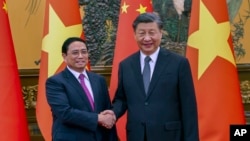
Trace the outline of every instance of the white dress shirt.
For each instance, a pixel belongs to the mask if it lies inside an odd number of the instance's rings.
[[[94,102],[94,98],[92,88],[90,82],[90,81],[86,72],[86,71],[85,69],[82,73],[85,77],[84,76],[84,81],[88,89],[93,100]],[[80,84],[80,80],[79,77],[80,73],[75,71],[71,69],[67,66],[67,67],[69,70],[75,77],[79,82]]]
[[[158,56],[160,48],[159,46],[158,48],[154,53],[149,56],[151,59],[149,62],[150,68],[150,79],[151,79],[153,74],[156,63]],[[144,66],[145,63],[144,62],[145,57],[147,56],[140,51],[140,57],[141,71],[142,74]]]

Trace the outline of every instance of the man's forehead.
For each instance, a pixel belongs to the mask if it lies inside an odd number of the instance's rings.
[[[73,46],[68,48],[70,49],[68,50],[79,51],[77,50],[82,51],[87,50],[86,46]]]

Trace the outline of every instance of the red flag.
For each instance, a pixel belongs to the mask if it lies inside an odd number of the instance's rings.
[[[47,0],[45,8],[44,27],[44,35],[42,43],[40,71],[39,78],[38,94],[37,99],[36,112],[36,116],[38,123],[40,129],[43,136],[46,141],[51,141],[52,116],[49,105],[48,105],[45,93],[45,82],[47,78],[64,69],[65,65],[63,62],[63,59],[61,55],[61,47],[64,41],[69,37],[83,37],[82,23],[81,20],[78,1],[76,0]]]
[[[198,107],[199,129],[200,141],[229,141],[230,124],[245,124],[244,113],[239,84],[237,69],[236,67],[230,31],[230,26],[227,7],[226,0],[192,0],[192,7],[187,51],[186,55],[190,62],[196,91],[196,95]]]
[[[1,30],[0,35],[1,50],[0,53],[0,88],[1,92],[0,97],[0,108],[1,106],[0,115],[0,141],[30,141],[24,104],[21,88],[20,79],[19,77],[16,59],[13,43],[11,35],[7,12],[7,6],[5,0],[1,0],[0,20],[1,18],[0,27]]]
[[[118,75],[118,68],[119,62],[125,58],[139,49],[134,38],[134,33],[132,27],[133,20],[140,14],[147,12],[152,12],[152,5],[151,0],[121,0],[121,7],[119,16],[118,31],[117,30],[116,46],[114,54],[114,56],[112,68],[112,72],[110,86],[110,90],[111,98],[113,99],[116,89],[118,81],[117,79]],[[125,132],[126,134],[125,126],[126,120],[124,115],[118,122],[117,125],[118,134],[121,141],[125,141],[126,137]]]

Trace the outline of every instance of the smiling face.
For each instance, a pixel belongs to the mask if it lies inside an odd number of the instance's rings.
[[[88,52],[86,45],[82,42],[78,41],[73,41],[75,42],[70,43],[68,47],[67,53],[63,53],[62,55],[66,64],[68,65],[68,67],[80,73],[84,70],[88,62],[89,55]]]
[[[159,46],[161,42],[162,35],[162,31],[159,28],[159,27],[156,22],[151,22],[147,23],[139,23],[136,28],[135,31],[135,39],[141,51],[146,55],[150,55],[156,51]]]

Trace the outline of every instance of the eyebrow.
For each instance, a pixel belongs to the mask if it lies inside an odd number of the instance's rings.
[[[80,51],[78,49],[74,49],[71,51]],[[87,49],[80,49],[81,52],[82,50],[85,51],[86,50],[87,52]]]

